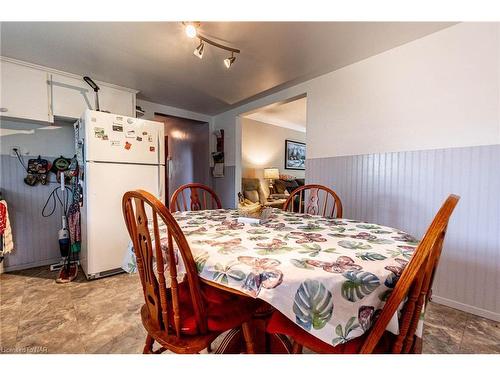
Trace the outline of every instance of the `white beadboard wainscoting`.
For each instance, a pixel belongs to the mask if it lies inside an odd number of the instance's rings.
[[[306,163],[306,183],[319,183],[333,188],[340,196],[344,209],[344,217],[395,227],[421,238],[442,203],[451,192],[462,196],[450,222],[444,248],[433,288],[433,301],[495,320],[500,322],[500,145],[482,146],[374,154],[308,159]]]
[[[217,194],[221,200],[222,208],[235,208],[234,200],[236,192],[235,191],[235,166],[224,166],[224,177],[220,178],[212,178],[212,186],[214,190]],[[240,187],[237,187],[238,191],[239,191]]]
[[[14,249],[12,253],[5,256],[3,267],[5,271],[11,271],[56,263],[60,260],[60,256],[58,240],[58,231],[61,227],[61,210],[59,204],[53,215],[46,218],[42,217],[42,209],[50,193],[57,185],[53,184],[29,186],[23,182],[26,172],[20,164],[17,158],[9,155],[0,155],[1,166],[0,177],[0,186],[3,196],[8,204],[9,214],[12,229],[14,244]],[[54,157],[41,157],[51,161]],[[50,179],[56,179],[52,173]]]

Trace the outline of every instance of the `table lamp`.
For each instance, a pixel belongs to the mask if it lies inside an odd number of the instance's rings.
[[[279,169],[277,168],[265,168],[264,171],[264,178],[269,180],[269,189],[271,194],[275,193],[274,192],[273,180],[275,179],[279,179]]]

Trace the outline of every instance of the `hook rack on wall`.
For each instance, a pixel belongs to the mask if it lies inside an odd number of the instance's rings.
[[[213,132],[216,137],[216,152],[212,152],[212,156],[214,161],[214,167],[212,173],[213,177],[218,178],[224,177],[224,129],[220,129]]]

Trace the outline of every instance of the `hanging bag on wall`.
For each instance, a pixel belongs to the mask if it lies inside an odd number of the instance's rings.
[[[65,183],[67,185],[69,185],[71,181],[71,177],[70,173],[67,173],[71,164],[71,159],[60,156],[54,160],[51,168],[51,172],[52,172],[56,175],[56,179],[59,184],[60,182],[61,174],[64,175]]]
[[[47,182],[47,178],[49,170],[49,163],[46,159],[42,159],[39,155],[37,159],[29,159],[28,163],[27,174],[24,180],[27,185],[34,186],[39,182],[44,186]]]

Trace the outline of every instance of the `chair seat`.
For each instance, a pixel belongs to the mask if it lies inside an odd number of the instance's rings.
[[[202,284],[201,288],[207,314],[207,323],[209,332],[223,332],[240,326],[245,322],[251,319],[258,305],[258,301],[249,297],[238,296],[234,294],[206,285]],[[192,305],[188,284],[185,282],[179,284],[179,300],[181,315],[181,330],[182,334],[191,335],[195,335],[199,334],[197,326],[196,319]],[[174,316],[170,312],[169,316]],[[172,327],[174,322],[171,322]]]
[[[332,354],[355,354],[360,352],[367,335],[366,333],[345,343],[334,346],[328,344],[312,335],[293,322],[281,313],[275,310],[266,328],[267,333],[279,334],[283,334],[291,337],[296,342],[304,346],[317,353]],[[374,352],[379,354],[390,352],[391,345],[396,336],[387,331],[379,342]]]

